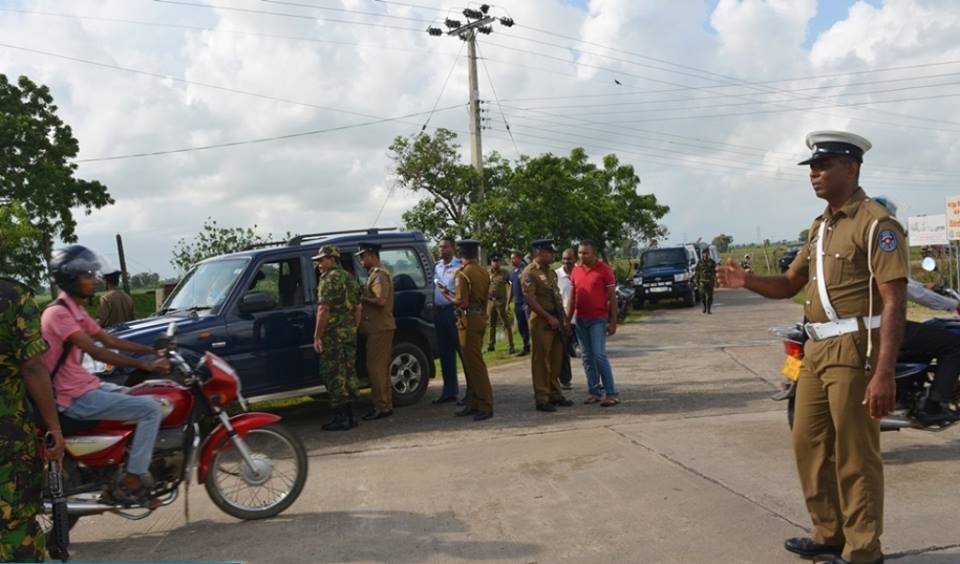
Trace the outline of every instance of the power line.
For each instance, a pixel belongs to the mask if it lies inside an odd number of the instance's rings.
[[[302,7],[319,10],[330,11],[368,16],[380,17],[428,24],[432,21],[419,18],[414,18],[389,14],[370,12],[341,8],[337,8],[284,0],[261,0],[261,2],[280,5],[296,7]]]
[[[481,61],[485,73],[488,79],[489,84],[504,123],[505,128],[509,135],[511,141],[517,153],[518,159],[522,157],[505,114],[503,113],[499,98],[497,95],[491,76],[478,46],[478,57]]]
[[[373,120],[365,122],[327,128],[253,139],[173,149],[82,159],[78,159],[77,163],[85,163],[120,160],[201,151],[222,148],[263,143],[317,135],[331,132],[347,130],[395,121],[398,121],[434,112],[435,108],[429,112],[419,112],[398,116]],[[460,104],[439,110],[444,111],[460,107]]]

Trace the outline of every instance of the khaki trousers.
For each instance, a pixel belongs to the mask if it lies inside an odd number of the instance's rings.
[[[391,411],[393,407],[392,402],[392,383],[390,375],[390,366],[392,359],[392,347],[395,330],[388,330],[373,333],[366,335],[366,367],[375,409],[380,412]]]
[[[502,324],[507,338],[509,348],[514,348],[514,344],[512,330],[512,323],[508,313],[508,304],[506,300],[498,301],[490,300],[488,303],[487,314],[489,321],[489,348],[494,348],[496,340],[496,332],[498,324]]]
[[[457,321],[458,333],[467,386],[466,407],[480,412],[493,413],[493,397],[491,384],[485,363],[482,354],[483,338],[486,327],[486,319],[481,315],[463,315]]]
[[[564,347],[562,336],[559,331],[551,329],[547,323],[538,317],[530,320],[530,331],[532,350],[531,363],[532,379],[536,403],[541,404],[562,398],[562,393],[559,381],[562,366]]]
[[[882,557],[880,539],[883,521],[884,482],[879,440],[879,422],[870,417],[868,410],[862,403],[869,380],[864,370],[865,332],[843,335],[818,342],[806,342],[805,357],[798,381],[793,442],[802,489],[813,526],[812,537],[815,543],[844,546],[843,558],[852,562],[872,561]],[[879,343],[879,337],[875,332],[874,342]]]

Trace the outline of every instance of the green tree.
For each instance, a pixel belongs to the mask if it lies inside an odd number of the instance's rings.
[[[25,280],[36,282],[42,278],[45,261],[49,256],[56,238],[68,243],[76,241],[74,211],[77,207],[89,215],[95,209],[114,203],[105,186],[99,182],[79,179],[74,176],[78,165],[72,161],[79,151],[79,144],[72,131],[57,115],[57,108],[47,87],[36,84],[22,75],[14,86],[5,75],[0,74],[0,191],[0,206],[17,206],[6,213],[16,215],[21,223],[26,221],[33,229],[20,228],[19,235],[26,246],[14,257],[8,257],[3,266],[11,265],[13,273]]]
[[[391,146],[399,185],[416,192],[425,192],[427,196],[402,216],[407,227],[418,229],[435,238],[441,235],[471,235],[480,239],[488,249],[526,248],[531,240],[550,236],[564,246],[585,238],[594,239],[602,251],[607,245],[620,246],[627,239],[652,241],[665,236],[666,231],[658,222],[669,210],[658,203],[655,196],[638,194],[639,179],[632,166],[621,164],[615,155],[605,156],[601,166],[591,163],[584,149],[576,148],[566,157],[547,154],[536,157],[523,156],[513,165],[495,152],[487,156],[484,171],[484,193],[481,199],[478,179],[472,167],[462,164],[455,133],[440,128],[433,137],[423,134],[412,140],[397,138]]]
[[[41,281],[42,265],[40,259],[43,255],[40,246],[42,239],[42,232],[31,224],[29,216],[24,208],[19,202],[11,201],[5,204],[0,205],[0,274],[18,279],[33,287],[38,287]]]
[[[193,239],[181,238],[176,242],[173,252],[173,257],[170,262],[181,275],[197,263],[210,257],[242,251],[249,246],[268,243],[276,239],[269,234],[259,234],[256,223],[252,228],[232,227],[220,227],[214,219],[207,217],[200,232]],[[289,239],[292,235],[288,233],[282,238]]]
[[[130,276],[130,284],[132,288],[140,289],[149,288],[156,288],[160,283],[160,278],[159,274],[155,273],[141,272]]]
[[[720,234],[713,239],[712,243],[717,249],[719,253],[726,253],[729,249],[733,241],[733,237],[725,234]]]
[[[799,233],[798,240],[801,242],[806,242],[808,238],[809,234],[809,229],[804,229]]]

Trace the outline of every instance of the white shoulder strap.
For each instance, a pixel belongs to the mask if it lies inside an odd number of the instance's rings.
[[[817,285],[820,301],[825,312],[829,320],[835,322],[838,320],[838,316],[830,301],[826,286],[826,278],[824,268],[825,264],[824,257],[823,243],[826,229],[827,220],[822,220],[820,224],[818,232],[816,253],[817,277]]]
[[[869,325],[872,321],[873,317],[873,286],[875,277],[872,262],[873,258],[872,253],[872,249],[875,233],[880,220],[875,219],[872,223],[869,231],[867,245],[868,249],[867,258],[868,269],[870,274],[868,289],[869,294],[868,301],[868,318],[869,320],[867,330],[867,345],[865,369],[869,373],[871,370],[871,358],[873,346],[872,343],[872,335],[873,331]]]

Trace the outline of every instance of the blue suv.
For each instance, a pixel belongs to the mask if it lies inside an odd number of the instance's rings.
[[[645,302],[655,303],[663,299],[681,299],[686,306],[695,306],[696,300],[693,278],[696,259],[694,251],[684,246],[649,249],[642,253],[634,279],[635,294],[634,299],[634,307],[641,308]]]
[[[374,242],[382,245],[381,260],[393,275],[395,294],[395,315],[397,326],[390,369],[395,405],[412,405],[424,395],[429,379],[434,376],[436,343],[433,325],[433,261],[424,235],[420,231],[405,232],[373,229],[297,236],[287,242],[255,246],[242,252],[210,258],[195,265],[184,277],[154,316],[110,328],[114,335],[150,346],[172,320],[176,323],[179,349],[194,360],[208,350],[227,360],[238,372],[245,397],[253,399],[276,399],[321,393],[323,368],[312,346],[317,307],[316,300],[317,272],[311,259],[322,245],[337,245],[341,251],[341,265],[365,284],[366,273],[353,253],[361,242]],[[101,375],[106,379],[130,385],[148,376],[120,368]],[[360,337],[357,366],[362,387],[367,385],[364,342]]]

